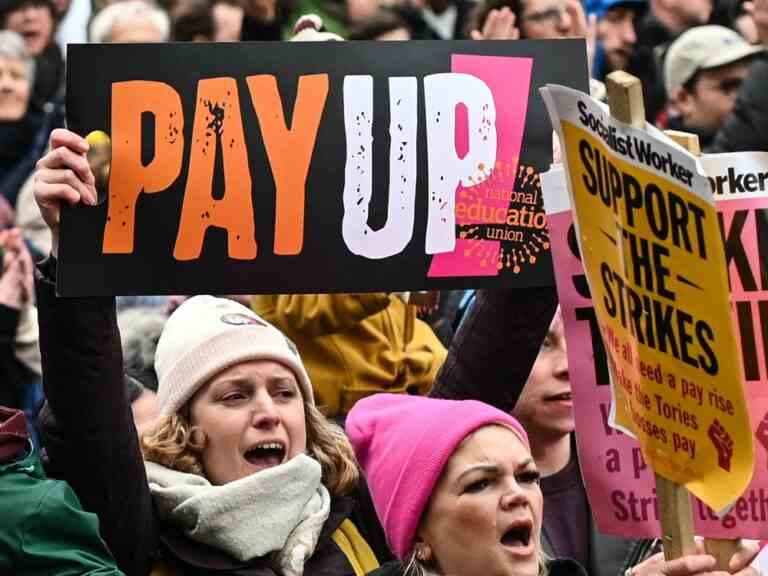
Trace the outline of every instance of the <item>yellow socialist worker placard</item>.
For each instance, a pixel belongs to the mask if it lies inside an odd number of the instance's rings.
[[[637,437],[644,456],[656,473],[684,486],[712,508],[723,512],[743,493],[751,479],[753,468],[753,437],[743,394],[740,364],[732,328],[724,253],[717,217],[708,182],[699,169],[696,159],[654,129],[637,130],[612,119],[604,107],[581,92],[554,85],[541,90],[560,138],[581,254],[602,336],[609,358],[613,398],[613,424]]]

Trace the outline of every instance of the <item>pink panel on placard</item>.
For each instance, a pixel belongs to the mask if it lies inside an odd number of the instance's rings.
[[[452,55],[451,72],[471,74],[485,82],[492,92],[496,109],[497,149],[497,161],[493,173],[484,183],[468,188],[459,186],[456,192],[457,202],[462,201],[477,209],[467,211],[463,218],[457,217],[457,225],[483,222],[477,214],[492,214],[499,210],[506,212],[509,203],[508,199],[490,197],[485,190],[490,186],[499,189],[513,190],[526,119],[533,62],[532,58],[520,58],[471,55]],[[458,238],[453,252],[434,255],[428,274],[429,277],[496,276],[499,272],[498,260],[501,242],[492,240],[470,240]],[[462,143],[468,142],[468,127],[465,114],[463,123],[458,112],[456,142],[460,154]]]

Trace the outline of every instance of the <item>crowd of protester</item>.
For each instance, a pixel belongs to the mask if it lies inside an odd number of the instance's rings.
[[[66,54],[69,43],[322,39],[390,41],[585,38],[593,95],[603,98],[605,75],[623,69],[642,79],[647,120],[661,127],[695,133],[705,151],[768,150],[768,64],[762,58],[768,38],[768,0],[120,0],[0,0],[0,541],[0,574],[187,575],[191,574],[324,575],[403,574],[553,576],[689,576],[713,572],[716,560],[703,552],[666,563],[660,541],[624,539],[600,533],[593,520],[577,457],[565,337],[554,288],[443,293],[436,307],[418,308],[405,293],[327,294],[213,297],[161,296],[67,299],[55,296],[60,203],[96,203],[95,179],[86,158],[89,143],[64,128]],[[756,547],[745,542],[731,560],[729,573],[752,576]]]

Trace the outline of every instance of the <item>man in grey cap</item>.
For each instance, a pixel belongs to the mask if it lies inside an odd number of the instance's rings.
[[[751,60],[765,51],[763,47],[750,45],[737,32],[721,26],[710,25],[695,27],[682,34],[670,46],[664,64],[664,82],[672,110],[678,114],[670,120],[668,127],[672,129],[688,131],[699,135],[702,148],[708,148],[714,136],[734,107],[741,85],[748,75]]]

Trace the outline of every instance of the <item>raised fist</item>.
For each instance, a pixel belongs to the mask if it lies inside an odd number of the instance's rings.
[[[715,447],[718,453],[718,465],[726,471],[730,471],[731,465],[731,460],[733,455],[734,449],[733,441],[730,435],[716,418],[708,429],[708,435]]]
[[[755,434],[756,440],[762,445],[764,449],[768,452],[768,411],[764,416],[762,420],[759,424]]]

